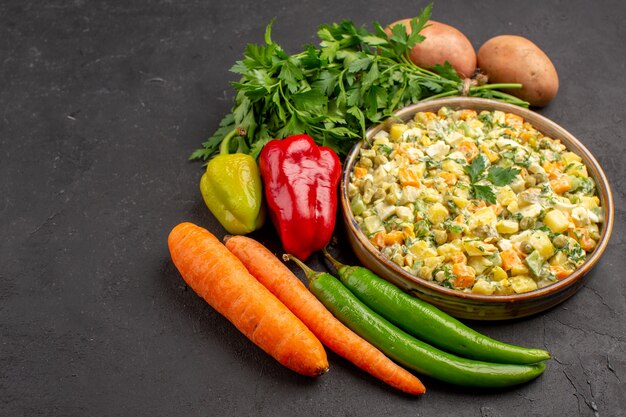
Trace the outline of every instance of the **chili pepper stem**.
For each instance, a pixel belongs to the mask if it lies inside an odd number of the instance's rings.
[[[299,259],[293,255],[289,254],[283,254],[282,257],[285,262],[290,260],[296,263],[304,272],[308,282],[310,283],[314,280],[321,274],[321,272],[317,272],[312,269]]]
[[[338,272],[342,269],[348,266],[345,266],[347,265],[341,263],[333,257],[331,255],[325,246],[322,250],[324,255],[337,271]]]

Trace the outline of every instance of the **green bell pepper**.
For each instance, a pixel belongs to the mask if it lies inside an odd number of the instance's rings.
[[[200,190],[206,205],[215,217],[229,233],[238,235],[250,233],[263,225],[265,217],[265,211],[262,199],[262,184],[258,167],[256,161],[252,156],[241,153],[229,154],[229,148],[230,140],[238,134],[238,129],[234,129],[222,141],[219,154],[210,160],[200,181]]]

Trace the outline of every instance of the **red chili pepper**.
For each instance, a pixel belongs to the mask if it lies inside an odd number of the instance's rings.
[[[285,250],[304,261],[315,251],[320,250],[330,241],[335,225],[337,206],[337,189],[341,172],[341,163],[336,153],[330,148],[317,145],[309,135],[299,134],[280,140],[272,140],[264,146],[259,158],[260,173],[264,181],[266,198],[271,219],[277,230]]]

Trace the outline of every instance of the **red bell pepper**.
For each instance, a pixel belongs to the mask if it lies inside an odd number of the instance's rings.
[[[278,232],[284,249],[298,258],[304,261],[315,251],[320,250],[330,241],[335,225],[337,209],[337,188],[341,173],[341,163],[336,153],[330,148],[317,145],[311,137],[305,134],[299,134],[280,140],[273,140],[266,144],[260,154],[259,161],[260,172],[264,182],[266,199],[271,219]]]

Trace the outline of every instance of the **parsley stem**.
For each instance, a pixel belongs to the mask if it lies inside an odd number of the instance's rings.
[[[522,84],[516,83],[500,83],[498,84],[486,84],[479,86],[475,87],[471,87],[475,90],[494,89],[513,89],[522,88]]]

